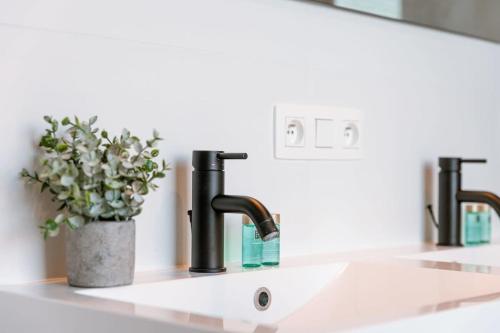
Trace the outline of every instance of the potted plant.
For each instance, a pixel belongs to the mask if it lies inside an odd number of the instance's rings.
[[[152,139],[143,142],[124,128],[120,136],[110,137],[107,131],[93,127],[98,117],[93,117],[86,121],[81,121],[76,117],[72,120],[67,117],[59,121],[46,115],[44,119],[49,125],[39,142],[41,153],[39,164],[34,172],[23,169],[20,175],[30,183],[39,183],[42,191],[50,192],[52,200],[59,203],[59,215],[47,220],[40,227],[44,238],[58,236],[61,226],[66,225],[65,241],[68,282],[71,286],[86,287],[106,287],[131,284],[133,282],[135,255],[135,224],[134,217],[141,213],[145,195],[158,188],[154,181],[164,177],[168,167],[164,160],[157,162],[159,151],[155,146],[161,138],[155,129]]]

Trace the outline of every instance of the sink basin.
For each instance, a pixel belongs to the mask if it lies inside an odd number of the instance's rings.
[[[224,274],[212,276],[205,276],[153,283],[106,289],[95,289],[76,291],[81,294],[159,307],[196,314],[268,324],[277,322],[292,313],[312,299],[324,287],[342,273],[348,264],[342,263],[281,269],[267,269],[234,274]],[[261,298],[261,304],[256,306],[255,301],[256,292]],[[267,296],[267,304],[264,304]],[[262,310],[267,306],[267,310]]]
[[[432,316],[443,311],[496,300],[500,294],[500,277],[493,275],[415,267],[393,263],[369,262],[344,262],[321,265],[268,269],[208,276],[201,275],[152,283],[137,284],[119,288],[76,290],[78,294],[164,309],[177,311],[188,322],[192,321],[191,317],[199,315],[223,319],[219,325],[226,327],[225,319],[273,327],[272,332],[330,332],[363,327],[367,325],[379,324],[427,314]],[[269,308],[259,310],[255,304],[255,295],[263,286],[269,293]]]
[[[495,267],[500,267],[500,245],[483,245],[483,246],[456,248],[451,249],[420,253],[420,254],[404,256],[404,258],[412,259],[433,261],[466,264]]]

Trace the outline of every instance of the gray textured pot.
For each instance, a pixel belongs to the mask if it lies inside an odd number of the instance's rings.
[[[135,264],[135,220],[118,222],[91,222],[75,230],[66,229],[65,241],[68,282],[71,286],[82,287],[108,287],[126,285],[133,283]]]

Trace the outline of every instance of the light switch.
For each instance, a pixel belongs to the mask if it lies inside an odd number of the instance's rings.
[[[334,121],[331,119],[315,119],[315,125],[316,133],[315,146],[319,148],[333,148],[334,144]]]

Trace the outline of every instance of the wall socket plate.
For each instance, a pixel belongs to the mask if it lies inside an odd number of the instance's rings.
[[[284,104],[277,104],[274,110],[274,146],[275,158],[280,159],[325,160],[350,160],[363,158],[363,145],[364,135],[362,114],[360,110],[327,106],[315,106]]]

